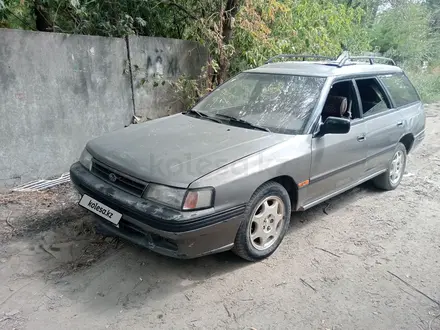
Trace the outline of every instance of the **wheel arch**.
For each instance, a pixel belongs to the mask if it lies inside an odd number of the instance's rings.
[[[294,179],[291,177],[287,175],[283,175],[281,176],[275,177],[269,180],[268,180],[258,187],[257,189],[268,182],[276,182],[283,186],[285,188],[289,195],[291,203],[291,208],[292,210],[296,210],[298,201],[298,186]]]
[[[413,134],[412,133],[408,133],[404,135],[399,141],[401,143],[405,146],[407,153],[408,154],[409,154],[414,144],[415,139]]]

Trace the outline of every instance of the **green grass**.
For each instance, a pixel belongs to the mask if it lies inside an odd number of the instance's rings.
[[[427,103],[431,103],[440,101],[440,73],[426,72],[422,72],[408,71],[407,73],[409,77],[413,83],[420,94],[423,102]]]

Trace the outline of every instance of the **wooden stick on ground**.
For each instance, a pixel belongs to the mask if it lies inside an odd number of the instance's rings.
[[[386,271],[390,274],[398,279],[406,285],[414,290],[425,297],[439,306],[440,306],[440,302],[437,301],[421,291],[416,288],[401,278],[395,274],[389,271]]]

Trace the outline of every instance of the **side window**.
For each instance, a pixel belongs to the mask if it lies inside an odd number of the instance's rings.
[[[334,83],[331,88],[326,101],[323,108],[322,115],[322,122],[324,122],[328,117],[332,116],[341,117],[349,119],[353,119],[360,118],[360,111],[356,94],[353,83],[350,79],[349,81],[343,81]]]
[[[379,83],[375,78],[370,78],[368,79],[360,79],[356,80],[362,104],[364,117],[366,117],[391,109],[391,105],[389,101]]]
[[[396,106],[399,107],[407,105],[414,102],[419,101],[419,98],[416,91],[412,85],[407,77],[403,74],[395,74],[391,75],[381,76],[380,78],[388,90]]]

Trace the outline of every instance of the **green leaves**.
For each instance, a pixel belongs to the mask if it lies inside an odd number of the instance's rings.
[[[373,46],[377,48],[380,52],[392,57],[399,62],[410,62],[420,64],[423,60],[428,60],[437,55],[433,52],[436,42],[431,30],[431,17],[427,7],[423,4],[419,3],[406,3],[390,8],[378,16],[377,21],[371,31],[373,38]]]
[[[229,76],[264,63],[269,57],[282,53],[305,53],[337,56],[345,46],[351,53],[362,53],[374,49],[392,57],[409,67],[418,67],[422,61],[429,61],[432,67],[440,58],[440,0],[411,1],[407,0],[333,0],[329,1],[319,0],[144,0],[38,0],[48,12],[56,32],[122,37],[132,34],[194,40],[208,48],[211,58],[199,82],[190,79],[186,82],[180,81],[175,85],[180,94],[189,91],[189,104]],[[34,1],[0,0],[0,27],[36,29]],[[139,84],[145,88],[160,87],[162,80],[151,83],[142,79]],[[134,71],[139,72],[141,68],[134,66]]]
[[[234,46],[237,50],[241,49],[246,50],[244,54],[238,51],[233,59],[232,72],[237,72],[243,69],[243,60],[251,67],[261,65],[267,58],[280,53],[303,53],[333,55],[338,55],[342,49],[341,44],[347,45],[350,51],[355,52],[369,51],[369,36],[367,28],[361,24],[361,20],[365,13],[361,8],[353,8],[345,5],[315,0],[289,0],[279,1],[247,0],[239,13],[234,41]]]
[[[79,0],[70,0],[70,5],[75,8],[79,8],[80,4]]]

